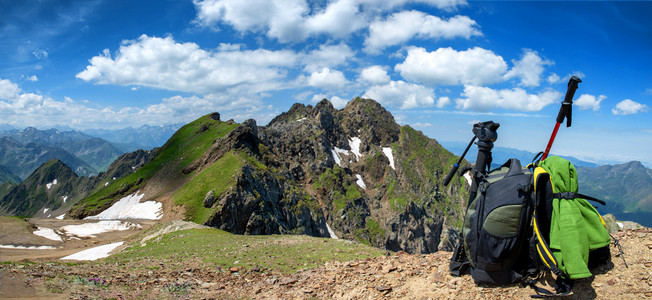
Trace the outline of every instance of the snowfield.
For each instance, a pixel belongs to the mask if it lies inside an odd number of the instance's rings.
[[[124,242],[119,242],[100,246],[81,251],[65,257],[61,258],[61,260],[76,260],[85,261],[96,260],[101,258],[108,257],[110,252],[116,248],[124,244]]]
[[[16,249],[35,250],[49,250],[56,249],[55,247],[51,246],[25,246],[7,245],[0,245],[0,248],[11,249]]]
[[[339,239],[336,235],[335,233],[332,229],[328,224],[327,222],[326,225],[326,226],[330,236],[333,239]]]
[[[132,229],[139,229],[143,227],[138,224],[129,222],[114,220],[108,221],[101,221],[94,223],[88,223],[77,225],[69,225],[61,227],[61,230],[65,232],[67,236],[86,237],[95,237],[96,234],[99,234],[112,231],[120,231]]]
[[[355,175],[357,179],[356,184],[362,188],[366,190],[366,186],[360,174],[357,174]]]
[[[46,186],[48,190],[54,185],[56,185],[58,183],[57,179],[54,179],[52,183],[47,183]]]
[[[162,207],[162,203],[155,201],[146,201],[141,203],[140,200],[144,197],[144,193],[139,195],[138,192],[123,198],[104,211],[97,215],[84,218],[87,219],[111,220],[126,219],[147,219],[154,220],[161,219],[163,215]]]
[[[34,230],[33,234],[52,240],[57,241],[63,241],[62,239],[53,229],[49,228],[41,227],[36,227],[39,229],[35,231]]]
[[[396,170],[395,165],[392,148],[388,147],[382,147],[382,150],[385,155],[388,159],[390,164],[390,167],[395,170]]]
[[[360,138],[356,137],[354,137],[349,140],[349,144],[351,149],[351,152],[356,156],[356,160],[359,160],[362,156],[362,154],[360,152],[361,141]]]

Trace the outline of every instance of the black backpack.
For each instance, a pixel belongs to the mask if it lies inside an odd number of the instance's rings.
[[[529,266],[530,262],[521,258],[529,256],[529,238],[531,234],[530,224],[533,198],[532,183],[532,171],[522,167],[520,161],[516,159],[511,159],[499,168],[491,171],[480,180],[475,198],[467,208],[460,242],[451,261],[451,272],[455,275],[461,275],[468,268],[475,282],[502,285],[508,284],[521,279]]]

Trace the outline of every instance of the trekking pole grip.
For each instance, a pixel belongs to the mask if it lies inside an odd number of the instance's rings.
[[[571,127],[572,107],[572,100],[580,82],[582,82],[580,78],[576,76],[572,76],[569,80],[566,94],[556,120],[557,123],[563,123],[564,118],[568,119],[567,120],[567,127]]]

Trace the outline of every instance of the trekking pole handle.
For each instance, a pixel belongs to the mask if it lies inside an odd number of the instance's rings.
[[[557,123],[563,123],[564,118],[568,119],[567,120],[567,127],[571,127],[572,109],[572,100],[580,82],[582,82],[580,78],[576,76],[572,76],[568,82],[567,91],[561,107],[556,120]]]

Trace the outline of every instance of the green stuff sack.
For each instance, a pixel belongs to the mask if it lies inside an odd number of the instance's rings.
[[[548,270],[566,279],[578,279],[592,276],[589,270],[591,252],[595,251],[604,252],[606,247],[607,254],[611,239],[604,222],[598,212],[587,200],[601,201],[578,193],[577,172],[573,165],[568,161],[560,157],[552,156],[542,161],[534,172],[534,184],[536,199],[534,215],[534,234],[533,239],[534,253]]]

